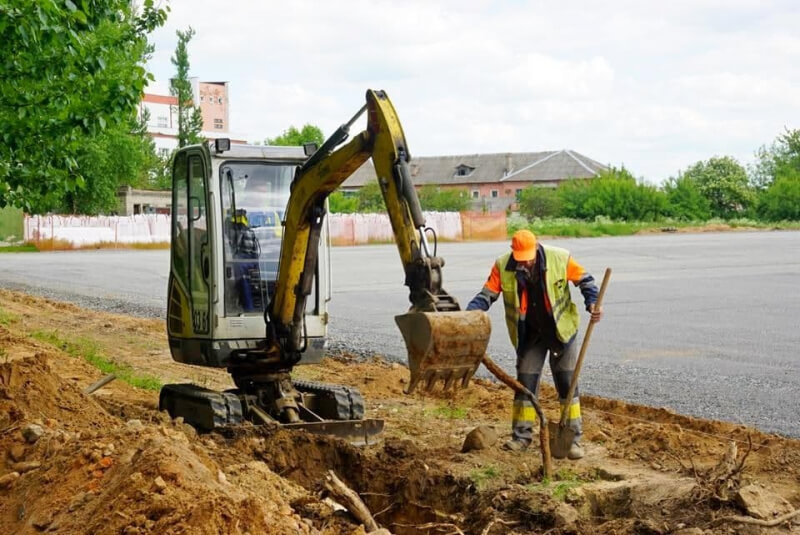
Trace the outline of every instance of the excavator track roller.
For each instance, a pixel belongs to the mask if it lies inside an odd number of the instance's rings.
[[[411,312],[396,316],[395,320],[404,338],[408,353],[408,363],[410,371],[410,379],[406,394],[412,393],[421,383],[424,390],[429,391],[441,380],[446,390],[455,385],[466,387],[479,366],[486,351],[491,332],[491,325],[488,315],[482,311],[458,311],[456,312]]]

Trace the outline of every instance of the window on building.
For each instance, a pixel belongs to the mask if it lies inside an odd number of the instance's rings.
[[[519,188],[515,190],[515,196],[517,200],[520,200],[522,191],[522,189],[519,189]]]
[[[222,97],[218,97],[218,103],[221,104],[223,103],[223,101]]]
[[[493,198],[497,198],[498,196],[498,190],[491,190],[491,197]]]
[[[170,153],[170,149],[166,148],[163,147],[158,149],[158,153],[160,157],[164,158],[168,158]]]
[[[157,119],[157,126],[165,128],[168,127],[168,117],[164,116],[158,116]]]
[[[479,198],[479,191],[477,190],[472,190],[471,194],[472,196],[472,198]]]
[[[462,165],[457,166],[455,170],[455,176],[467,176],[471,174],[474,170],[474,168],[464,164],[460,164]]]

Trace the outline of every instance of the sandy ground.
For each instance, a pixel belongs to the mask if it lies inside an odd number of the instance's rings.
[[[360,449],[333,438],[309,435],[303,432],[248,426],[199,436],[192,428],[157,411],[157,390],[135,388],[118,379],[89,397],[81,390],[104,375],[80,356],[87,352],[168,382],[188,380],[214,389],[231,386],[225,371],[195,368],[170,361],[162,322],[90,311],[14,292],[0,291],[0,533],[96,533],[100,534],[283,533],[365,534],[365,530],[352,516],[324,495],[323,479],[331,469],[363,498],[378,524],[395,534],[606,533],[666,534],[735,533],[800,533],[800,515],[778,523],[800,506],[800,443],[741,426],[691,418],[666,411],[598,398],[584,398],[586,457],[579,461],[554,461],[555,477],[543,482],[538,449],[515,454],[499,449],[508,431],[511,393],[499,384],[481,380],[458,392],[403,395],[408,369],[377,356],[364,362],[346,354],[333,355],[321,365],[297,368],[297,377],[359,387],[368,404],[367,416],[387,421],[380,443]],[[480,424],[498,430],[498,442],[483,450],[460,453],[466,434]],[[544,410],[555,419],[557,408],[552,390],[543,389]]]

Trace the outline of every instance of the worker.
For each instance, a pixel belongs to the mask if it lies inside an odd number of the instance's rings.
[[[260,278],[258,261],[259,255],[259,244],[258,239],[250,226],[245,209],[238,209],[234,215],[232,223],[230,240],[235,261],[234,266],[234,274],[239,295],[239,304],[244,312],[250,312],[256,310],[255,300]]]
[[[502,293],[508,332],[517,355],[517,379],[538,397],[538,389],[545,360],[549,353],[550,367],[562,407],[569,403],[567,424],[575,431],[575,438],[568,453],[568,459],[581,459],[584,454],[580,441],[582,431],[580,405],[577,386],[572,400],[566,400],[577,359],[577,346],[575,342],[580,320],[576,305],[572,301],[567,283],[569,281],[580,288],[592,322],[600,321],[602,314],[601,308],[595,306],[598,290],[593,277],[573,259],[567,250],[538,243],[535,235],[527,230],[518,230],[511,239],[511,251],[496,259],[486,284],[467,306],[467,310],[487,310]],[[536,413],[529,399],[518,393],[514,397],[512,419],[512,439],[504,444],[504,448],[513,451],[525,450],[531,442]]]

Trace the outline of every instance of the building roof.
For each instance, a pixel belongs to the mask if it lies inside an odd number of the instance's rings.
[[[483,183],[522,182],[549,182],[573,178],[589,178],[594,176],[600,171],[608,167],[575,151],[565,150],[522,153],[506,153],[435,156],[413,158],[410,164],[412,179],[416,185],[434,184],[441,185],[466,185]],[[376,178],[372,163],[368,161],[344,182],[342,188],[357,188]],[[459,168],[463,174],[459,175]]]
[[[178,105],[178,101],[177,97],[173,96],[165,95],[160,95],[145,93],[142,99],[145,102],[161,104]]]

